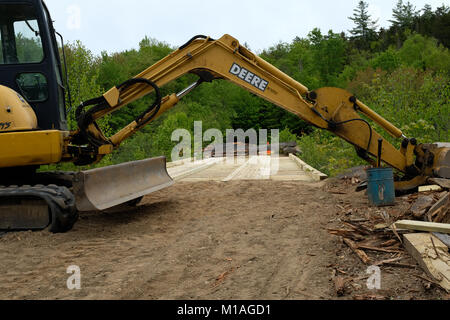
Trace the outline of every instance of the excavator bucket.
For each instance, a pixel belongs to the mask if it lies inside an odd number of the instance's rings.
[[[77,173],[74,180],[73,185],[77,209],[82,212],[87,211],[104,210],[139,198],[170,186],[174,183],[172,179],[168,174],[166,167],[166,157],[159,157],[151,159],[126,163]]]

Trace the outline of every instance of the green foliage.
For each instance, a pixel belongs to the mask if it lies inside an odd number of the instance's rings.
[[[402,48],[399,51],[399,56],[403,64],[416,68],[427,70],[441,71],[450,72],[450,54],[448,49],[440,45],[438,45],[436,40],[431,38],[427,38],[418,34],[414,34],[405,41]]]
[[[154,147],[155,151],[165,155],[169,159],[171,159],[171,150],[181,141],[172,141],[172,135],[174,131],[180,129],[184,129],[188,130],[191,134],[191,138],[193,139],[193,128],[190,124],[190,120],[187,115],[183,112],[178,112],[168,116],[159,129],[157,133],[154,138]]]
[[[20,63],[34,63],[41,62],[44,57],[44,52],[42,47],[41,38],[29,38],[25,36],[21,33],[18,33],[15,38],[17,53],[17,58]]]
[[[279,142],[293,142],[298,140],[298,136],[290,131],[288,128],[283,129],[285,130],[280,131],[279,138]]]
[[[399,117],[403,120],[399,125],[409,137],[417,137],[419,141],[424,142],[449,141],[450,137],[450,125],[449,121],[450,109],[450,83],[447,75],[434,75],[428,72],[426,74],[416,70],[404,70],[400,69],[389,79],[388,83],[384,85],[383,90],[392,97],[400,95],[403,96],[403,103],[399,107],[388,110],[388,116]],[[413,85],[417,82],[417,86]]]
[[[312,134],[303,136],[298,140],[298,144],[301,150],[301,158],[311,166],[330,176],[334,176],[349,168],[363,164],[364,164],[363,160],[357,157],[354,149],[350,144],[326,131],[316,129]]]
[[[373,59],[372,59],[370,63],[371,67],[375,69],[379,69],[387,71],[392,71],[396,69],[400,66],[401,62],[401,60],[399,52],[391,47],[387,50],[383,52],[377,53]]]
[[[354,9],[354,13],[352,17],[348,18],[354,22],[355,26],[350,32],[358,43],[358,47],[362,49],[366,49],[370,46],[370,42],[376,38],[377,21],[372,20],[371,16],[368,12],[368,8],[369,4],[363,1],[359,1],[357,8]]]
[[[97,83],[99,71],[98,60],[79,40],[73,43],[65,46],[65,50],[67,67],[67,71],[69,78],[69,84],[71,91],[71,100],[69,99],[68,92],[66,92],[66,103],[73,106],[69,114],[68,117],[69,128],[73,130],[77,128],[75,117],[75,111],[77,106],[82,102],[95,97],[101,96],[103,92],[102,87]],[[104,127],[108,127],[107,120],[103,120],[101,123]]]
[[[447,74],[434,74],[429,71],[425,72],[412,68],[402,67],[391,73],[369,70],[359,73],[354,82],[350,84],[350,88],[357,96],[374,110],[403,130],[408,137],[415,137],[421,142],[449,141],[450,87],[450,82]]]
[[[392,24],[389,28],[380,30],[378,42],[379,48],[383,50],[393,45],[397,48],[400,48],[402,44],[411,33],[418,33],[425,36],[434,38],[441,44],[448,48],[450,47],[450,28],[448,27],[450,23],[450,7],[443,5],[439,7],[433,12],[431,6],[427,4],[421,11],[416,11],[415,7],[409,2],[398,1],[397,5],[393,10],[394,19],[390,21]]]

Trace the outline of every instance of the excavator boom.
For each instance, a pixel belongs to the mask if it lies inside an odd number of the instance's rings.
[[[349,92],[338,88],[324,88],[312,91],[239,44],[238,40],[227,34],[217,40],[204,36],[197,36],[168,56],[147,69],[135,77],[132,85],[115,87],[96,100],[97,104],[86,112],[85,105],[81,105],[78,110],[80,127],[88,128],[85,136],[100,143],[104,147],[116,148],[125,139],[175,105],[186,95],[202,83],[220,79],[231,81],[248,91],[296,115],[307,122],[319,128],[328,130],[355,146],[358,155],[373,164],[378,155],[379,141],[382,140],[381,160],[405,175],[405,181],[397,183],[397,190],[407,190],[425,182],[428,177],[449,178],[448,169],[450,165],[450,152],[447,147],[436,145],[419,145],[415,139],[408,139],[403,132],[371,109]],[[152,109],[109,139],[103,138],[103,134],[93,124],[97,120],[146,95],[164,85],[188,73],[197,75],[200,80],[179,94],[165,97]],[[393,137],[401,139],[401,148],[397,149],[373,128],[369,119],[377,124]]]

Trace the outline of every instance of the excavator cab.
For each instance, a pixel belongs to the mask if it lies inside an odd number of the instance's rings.
[[[60,130],[67,131],[65,100],[65,90],[59,52],[54,29],[49,12],[44,2],[40,0],[25,0],[18,2],[14,2],[6,0],[0,0],[0,84],[16,91],[30,104],[37,117],[37,127],[41,130]]]
[[[67,74],[63,74],[56,34],[61,37],[61,49],[64,54],[63,39],[54,29],[48,9],[42,0],[24,0],[18,1],[0,0],[0,151],[0,214],[0,230],[39,230],[47,228],[53,232],[64,232],[70,230],[77,219],[79,212],[85,211],[104,210],[125,203],[135,204],[146,195],[174,184],[167,172],[165,158],[161,157],[84,171],[66,173],[52,172],[39,173],[40,166],[69,162],[79,165],[90,164],[99,159],[97,150],[86,141],[73,146],[72,135],[68,128],[65,95],[67,90],[70,99],[70,91],[64,87],[63,78],[67,84]],[[89,160],[94,159],[88,163],[81,163],[77,151],[84,149],[83,156]]]

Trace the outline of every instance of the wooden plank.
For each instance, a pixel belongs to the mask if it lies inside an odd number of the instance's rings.
[[[450,234],[450,224],[438,223],[426,222],[407,220],[402,220],[395,223],[396,228],[403,229],[405,229],[417,231],[421,231],[434,232]]]
[[[219,158],[210,158],[212,159],[202,160],[204,161],[199,161],[199,166],[190,167],[190,166],[186,167],[185,171],[178,172],[180,173],[171,174],[169,169],[169,174],[172,178],[173,180],[178,181],[186,178],[195,174],[199,172],[207,169],[215,165],[219,162],[223,160]],[[182,166],[177,166],[174,168],[179,168]]]
[[[228,176],[224,179],[223,178],[222,182],[227,182],[232,180],[238,175],[245,170],[246,170],[249,165],[249,160],[246,160],[241,166],[234,171]]]
[[[442,187],[441,187],[438,185],[430,185],[428,186],[423,186],[419,187],[419,192],[438,191],[442,191]]]
[[[447,246],[444,244],[437,238],[431,234],[427,233],[418,233],[414,234],[408,234],[404,235],[404,244],[406,249],[419,264],[423,270],[443,288],[448,291],[450,291],[450,255]]]
[[[313,179],[317,181],[321,181],[327,179],[328,177],[327,175],[312,167],[306,163],[298,157],[292,154],[288,155],[292,160],[296,162],[298,166],[313,178]]]

